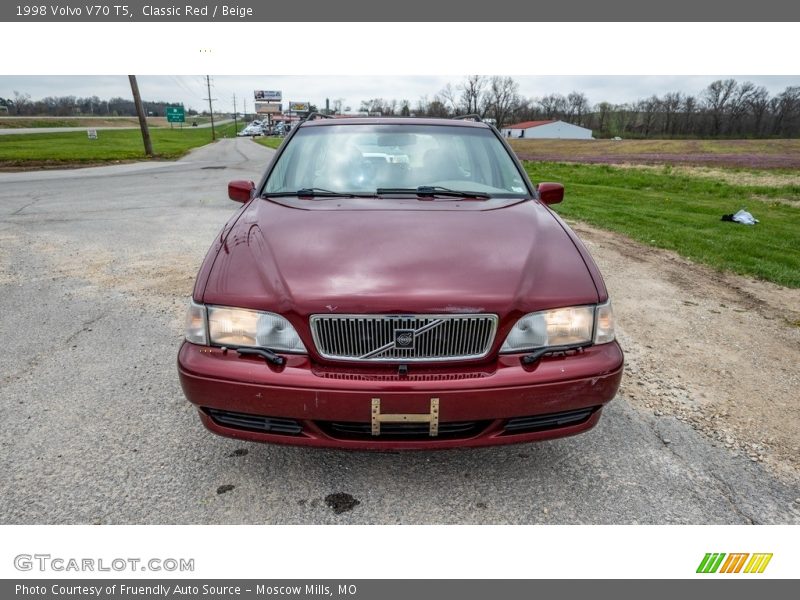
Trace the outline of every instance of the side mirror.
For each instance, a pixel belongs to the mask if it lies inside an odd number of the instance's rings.
[[[230,181],[228,185],[228,194],[230,199],[235,201],[244,203],[249,201],[252,197],[255,186],[254,182],[241,180]]]
[[[539,198],[543,203],[550,205],[562,202],[564,195],[564,187],[561,183],[543,182],[538,185],[537,187]]]

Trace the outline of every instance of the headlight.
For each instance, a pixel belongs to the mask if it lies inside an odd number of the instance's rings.
[[[501,348],[501,352],[506,353],[521,352],[551,346],[573,346],[608,343],[614,340],[614,321],[610,301],[602,305],[570,307],[531,313],[521,318],[512,329]]]
[[[218,345],[233,346],[264,347],[275,351],[305,353],[306,349],[292,325],[284,318],[277,314],[243,309],[208,306],[208,326],[210,342]]]
[[[211,343],[222,346],[241,347],[258,347],[265,348],[278,352],[305,353],[306,349],[293,326],[283,317],[277,314],[246,309],[199,305],[191,302],[187,321],[186,340],[199,344]],[[198,332],[203,331],[202,337]],[[203,321],[200,327],[199,320]],[[208,336],[204,335],[207,330]]]

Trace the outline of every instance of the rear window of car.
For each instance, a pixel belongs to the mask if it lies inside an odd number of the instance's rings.
[[[359,194],[374,194],[378,188],[417,188],[421,186],[438,186],[450,189],[474,191],[496,197],[513,197],[526,196],[528,191],[521,175],[506,148],[490,129],[485,128],[438,125],[415,125],[371,124],[323,126],[300,128],[287,144],[265,184],[264,193],[288,193],[307,188],[316,188],[339,192]]]

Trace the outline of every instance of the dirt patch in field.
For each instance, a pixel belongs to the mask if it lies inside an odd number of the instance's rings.
[[[641,245],[625,237],[581,224],[572,225],[590,250],[601,269],[615,305],[621,343],[626,353],[626,367],[621,392],[633,405],[659,415],[674,415],[712,438],[716,443],[757,462],[764,462],[773,472],[794,478],[800,473],[800,404],[797,400],[800,382],[800,289],[791,289],[765,282],[722,273],[690,262],[673,253]]]
[[[788,173],[769,171],[759,171],[735,170],[683,165],[671,166],[646,165],[627,163],[617,165],[618,168],[624,168],[664,173],[666,169],[671,174],[708,179],[734,185],[749,187],[771,187],[800,186],[800,171]]]
[[[521,160],[545,162],[564,162],[594,164],[621,164],[621,163],[658,165],[662,164],[683,165],[701,165],[713,167],[745,168],[762,169],[787,169],[800,168],[800,156],[788,154],[765,155],[752,153],[730,154],[703,153],[691,154],[654,153],[589,155],[583,154],[531,154],[523,151],[517,153]]]

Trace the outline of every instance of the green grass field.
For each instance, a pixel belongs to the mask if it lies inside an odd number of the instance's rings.
[[[72,127],[84,128],[101,127],[138,127],[138,117],[114,117],[92,116],[68,117],[52,117],[48,116],[34,117],[0,116],[0,129],[41,128]],[[147,120],[150,127],[171,127],[165,117],[148,117]],[[209,116],[187,116],[185,127],[191,126],[192,121],[201,124],[209,122]]]
[[[800,287],[800,171],[714,169],[663,167],[626,167],[567,163],[525,162],[525,167],[533,182],[551,181],[562,182],[566,187],[565,202],[554,207],[566,219],[582,221],[621,233],[646,244],[675,251],[685,257],[716,268],[771,281],[789,287]],[[747,209],[761,222],[753,227],[719,220],[723,214],[735,213],[741,208]]]
[[[59,133],[43,133],[0,136],[0,167],[21,167],[45,164],[57,164],[93,163],[123,160],[145,159],[141,134],[138,129],[127,130],[99,130],[97,140],[88,139],[86,131]],[[211,142],[211,128],[199,128],[185,127],[181,129],[150,129],[153,148],[157,158],[168,159],[180,157],[191,149]],[[217,127],[217,137],[235,135],[233,123]]]
[[[283,142],[284,138],[274,137],[256,137],[258,138],[253,138],[255,142],[273,149],[277,149]]]

